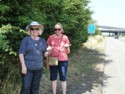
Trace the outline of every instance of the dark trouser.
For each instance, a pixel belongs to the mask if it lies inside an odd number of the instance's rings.
[[[25,75],[22,74],[22,86],[20,94],[39,94],[39,88],[42,75],[42,69],[38,70],[27,70],[27,74]]]
[[[66,81],[67,75],[68,64],[68,60],[64,61],[59,61],[58,66],[50,66],[50,80],[52,81],[57,80],[58,72],[59,74],[60,80],[62,81]]]

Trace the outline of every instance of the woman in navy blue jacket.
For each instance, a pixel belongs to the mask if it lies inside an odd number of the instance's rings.
[[[21,94],[38,94],[39,92],[39,88],[42,75],[42,69],[44,61],[43,62],[44,55],[46,52],[47,45],[45,40],[44,39],[39,37],[39,35],[41,35],[43,31],[43,25],[42,25],[35,21],[31,22],[26,28],[27,32],[28,30],[29,35],[24,38],[23,39],[20,45],[19,51],[19,55],[20,65],[21,66],[20,69],[22,80],[22,87],[20,93]]]

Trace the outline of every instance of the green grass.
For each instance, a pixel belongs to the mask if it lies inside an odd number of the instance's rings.
[[[8,74],[6,79],[1,83],[0,84],[0,94],[19,94],[20,86],[20,81],[19,83],[20,79],[19,75],[18,71],[19,72],[17,68],[17,66],[12,66],[11,65],[10,70]],[[8,63],[8,65],[9,65],[9,64]]]

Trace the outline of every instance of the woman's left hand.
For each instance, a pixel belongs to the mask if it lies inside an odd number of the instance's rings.
[[[72,45],[70,44],[65,44],[64,47],[70,47]]]

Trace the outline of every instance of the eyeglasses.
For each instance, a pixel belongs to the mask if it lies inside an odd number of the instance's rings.
[[[56,28],[53,30],[58,31],[56,30],[60,31],[62,29],[60,28],[56,29]]]
[[[30,28],[30,30],[39,30],[39,28]]]

